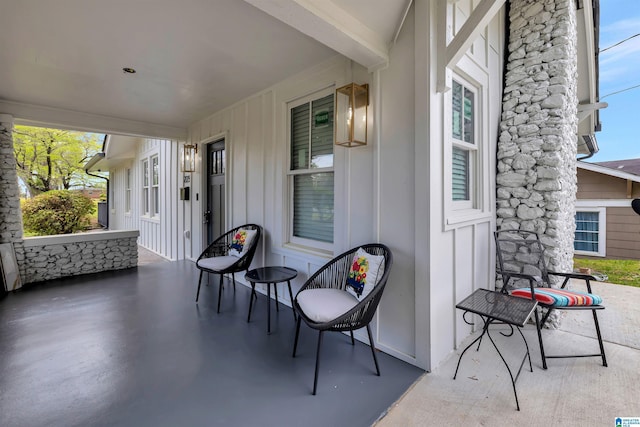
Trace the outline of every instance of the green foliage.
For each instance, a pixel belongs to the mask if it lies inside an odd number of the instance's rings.
[[[65,190],[53,190],[39,195],[31,199],[25,200],[22,204],[23,221],[25,232],[43,235],[68,234],[85,230],[89,224],[89,216],[96,210],[95,205],[91,199],[78,192]]]
[[[42,192],[59,189],[68,189],[79,186],[84,187],[92,180],[84,171],[84,163],[102,148],[99,134],[16,125],[14,131],[14,152],[17,164],[18,175],[28,188],[31,195],[36,195]]]
[[[636,287],[640,287],[640,260],[623,260],[601,259],[574,258],[574,268],[590,268],[595,271],[608,275],[607,282],[616,284]]]

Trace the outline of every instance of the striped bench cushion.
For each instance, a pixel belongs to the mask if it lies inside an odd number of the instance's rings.
[[[551,288],[535,288],[535,299],[541,304],[557,307],[576,306],[581,306],[600,305],[602,302],[602,298],[598,295],[577,291],[573,291]],[[529,287],[512,290],[511,295],[524,298],[531,299],[531,291]]]

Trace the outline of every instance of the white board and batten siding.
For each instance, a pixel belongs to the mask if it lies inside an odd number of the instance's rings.
[[[110,186],[115,190],[110,193],[110,220],[109,228],[114,230],[121,229],[134,229],[140,231],[139,244],[144,247],[168,259],[175,260],[184,258],[184,238],[181,225],[183,221],[183,213],[181,204],[179,200],[179,189],[182,185],[182,174],[178,171],[180,142],[171,140],[138,138],[136,142],[135,158],[128,164],[110,171]],[[154,155],[158,157],[159,165],[159,213],[152,217],[143,213],[143,161],[148,160],[151,168],[151,159]],[[131,201],[127,212],[127,199],[126,182],[127,170],[130,170]]]
[[[495,156],[501,110],[504,36],[504,8],[495,16],[452,70],[454,77],[458,76],[477,89],[478,135],[477,169],[471,181],[476,193],[474,209],[460,211],[452,204],[451,185],[451,90],[439,93],[437,85],[437,70],[433,63],[437,58],[437,38],[446,36],[438,19],[437,2],[416,2],[415,76],[416,140],[415,170],[416,228],[419,234],[416,238],[416,358],[420,366],[435,367],[455,350],[472,330],[462,319],[462,313],[454,306],[477,288],[494,288],[495,252],[492,233],[495,228]],[[449,40],[458,33],[479,2],[470,0],[461,0],[456,2],[447,2],[447,21],[444,27],[452,28]],[[438,37],[430,42],[421,37],[420,23],[431,26]],[[422,218],[429,220],[428,226],[421,225]]]
[[[377,315],[372,325],[377,348],[426,369],[434,367],[448,356],[471,331],[456,311],[454,305],[476,288],[492,288],[495,258],[492,237],[495,226],[495,151],[501,103],[504,14],[499,12],[454,70],[478,84],[481,150],[477,153],[480,173],[473,183],[479,190],[478,209],[461,220],[448,221],[454,216],[444,204],[451,173],[450,148],[444,111],[447,93],[439,93],[436,87],[435,40],[442,35],[437,33],[435,2],[415,1],[393,49],[389,67],[371,73],[340,55],[189,126],[187,142],[198,144],[198,168],[191,176],[192,200],[181,203],[185,210],[184,227],[192,236],[185,240],[184,257],[194,260],[204,246],[202,220],[206,182],[202,159],[208,143],[225,137],[227,161],[226,184],[227,228],[249,222],[262,225],[265,232],[254,265],[286,265],[300,272],[294,283],[294,292],[309,276],[334,255],[363,243],[380,241],[390,247],[394,255],[394,266]],[[336,146],[334,150],[334,244],[331,253],[311,251],[289,243],[287,236],[287,176],[289,153],[287,130],[288,102],[351,82],[370,84],[369,141],[367,146],[349,149]],[[459,30],[478,1],[461,0],[446,4],[454,33]],[[282,288],[281,296],[288,302],[288,293]],[[359,338],[367,342],[366,335],[360,331]]]
[[[360,244],[378,241],[374,227],[375,208],[373,204],[374,184],[374,161],[375,141],[356,150],[334,147],[334,206],[336,218],[334,222],[334,244],[332,252],[311,251],[289,243],[287,236],[287,177],[289,152],[287,129],[288,103],[315,93],[332,93],[335,88],[355,80],[361,83],[370,83],[370,76],[363,68],[340,56],[336,57],[200,121],[190,127],[188,141],[199,144],[197,172],[193,173],[192,192],[201,194],[189,203],[190,217],[186,222],[193,238],[186,249],[186,256],[192,259],[198,256],[203,246],[202,216],[206,186],[202,158],[207,143],[226,137],[227,168],[226,173],[227,210],[226,215],[227,228],[247,223],[259,223],[265,231],[254,261],[254,265],[285,265],[296,269],[299,273],[293,284],[294,292],[314,272],[335,255]],[[279,294],[288,302],[288,293],[283,290]],[[366,340],[366,332],[359,337]]]

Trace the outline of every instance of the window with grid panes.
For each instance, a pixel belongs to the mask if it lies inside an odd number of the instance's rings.
[[[598,256],[605,256],[605,242],[604,215],[606,211],[604,208],[577,208],[575,216],[575,220],[576,228],[574,236],[574,249],[578,254]]]
[[[151,214],[152,217],[157,217],[159,214],[159,159],[157,155],[151,158],[151,205],[152,209]]]
[[[473,174],[477,160],[476,127],[476,94],[474,88],[455,78],[452,83],[452,89],[451,93],[452,99],[451,117],[452,129],[452,185],[451,192],[455,208],[473,208],[475,195]]]
[[[333,124],[334,120],[334,91],[329,91],[327,95],[298,102],[289,106],[290,132],[290,165],[289,169],[290,207],[290,241],[294,243],[309,244],[313,246],[324,247],[333,243],[334,217],[334,158],[333,154],[334,138]]]
[[[130,214],[131,210],[131,169],[127,168],[125,172],[125,212]]]
[[[142,169],[143,195],[142,200],[143,198],[143,215],[149,215],[150,211],[150,188],[149,183],[150,185],[149,168],[149,160],[145,159],[142,163]]]

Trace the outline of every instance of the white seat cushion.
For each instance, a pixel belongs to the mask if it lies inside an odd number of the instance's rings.
[[[343,290],[328,288],[320,288],[318,289],[308,289],[301,292],[297,296],[297,301],[304,314],[310,319],[319,323],[324,323],[337,318],[350,310],[360,301],[351,294]]]
[[[197,266],[210,270],[214,270],[216,271],[223,270],[227,268],[233,264],[238,261],[238,257],[232,256],[218,256],[220,257],[203,258],[197,262]]]

